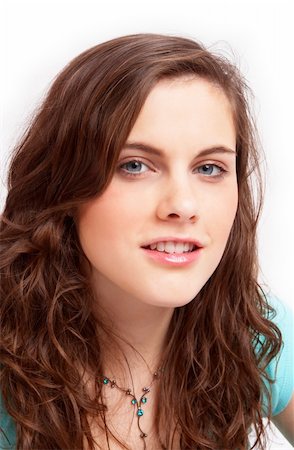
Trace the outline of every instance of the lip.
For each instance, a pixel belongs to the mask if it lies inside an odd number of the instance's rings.
[[[202,248],[199,248],[191,252],[177,253],[167,253],[149,249],[142,248],[147,257],[148,257],[157,263],[172,266],[180,267],[185,266],[197,261],[202,253]],[[182,242],[181,240],[176,242]],[[192,242],[190,241],[184,241],[187,242]],[[153,242],[158,242],[157,240]]]
[[[203,245],[197,240],[187,236],[185,237],[166,236],[164,237],[160,237],[151,240],[142,245],[141,247],[147,257],[148,257],[157,263],[172,266],[180,267],[188,265],[198,260],[202,252]],[[194,251],[190,252],[176,253],[171,253],[161,252],[157,250],[153,250],[146,248],[153,244],[160,242],[166,242],[168,241],[184,243],[191,243],[197,247]]]

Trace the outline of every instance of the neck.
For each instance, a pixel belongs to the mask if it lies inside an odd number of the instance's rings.
[[[117,341],[121,350],[120,352],[113,343],[107,344],[110,342],[106,334],[102,335],[103,358],[105,370],[109,371],[104,374],[110,377],[114,374],[117,380],[121,372],[123,366],[128,374],[131,370],[132,376],[137,378],[139,382],[148,383],[153,374],[160,366],[162,353],[166,344],[166,338],[171,319],[174,311],[174,308],[156,306],[144,303],[121,292],[117,293],[114,289],[109,288],[103,292],[99,291],[99,295],[97,295],[97,313],[107,325],[108,329],[115,332],[115,335],[119,337]]]

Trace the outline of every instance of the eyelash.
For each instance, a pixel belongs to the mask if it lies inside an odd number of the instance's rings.
[[[140,160],[138,159],[132,159],[120,165],[119,168],[120,171],[123,172],[124,176],[129,177],[138,177],[142,176],[143,173],[147,172],[147,170],[144,172],[139,173],[129,172],[125,169],[123,167],[131,163],[138,163],[147,167],[150,169],[148,165]],[[207,166],[212,166],[217,168],[220,172],[219,174],[210,176],[203,174],[205,176],[209,178],[217,179],[222,178],[229,172],[222,167],[216,164],[211,163],[207,163],[200,166],[199,165],[197,169]]]

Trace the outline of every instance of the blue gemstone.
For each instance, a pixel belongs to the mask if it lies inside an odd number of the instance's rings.
[[[145,404],[147,402],[147,398],[145,397],[143,397],[141,401],[143,401],[141,402]]]
[[[134,399],[130,402],[134,405],[138,402],[136,401],[138,400]]]
[[[138,416],[142,416],[144,413],[142,409],[138,409],[137,414]]]
[[[106,377],[103,381],[104,384],[108,384],[109,381]]]

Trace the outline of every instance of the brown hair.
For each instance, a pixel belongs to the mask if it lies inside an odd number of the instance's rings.
[[[17,425],[17,450],[82,449],[88,443],[90,449],[95,449],[87,416],[104,415],[100,387],[96,385],[96,398],[90,398],[84,386],[80,367],[97,376],[103,367],[97,329],[97,319],[93,313],[94,296],[82,263],[85,258],[80,246],[73,218],[76,208],[86,200],[102,193],[108,185],[114,173],[118,156],[152,87],[160,80],[193,74],[204,78],[221,87],[231,102],[237,134],[237,172],[239,199],[237,214],[220,264],[193,301],[184,306],[175,309],[168,333],[168,343],[163,356],[165,369],[156,410],[156,426],[163,448],[173,448],[171,435],[167,434],[171,416],[175,419],[181,438],[181,449],[247,449],[249,427],[253,424],[257,436],[255,444],[263,446],[265,431],[262,419],[262,392],[267,391],[270,418],[270,393],[266,390],[263,379],[269,379],[264,369],[281,347],[281,331],[267,318],[271,308],[257,281],[256,231],[262,196],[259,182],[255,203],[251,178],[253,172],[260,178],[256,133],[248,104],[248,87],[236,67],[223,57],[214,54],[192,40],[181,37],[151,34],[136,34],[122,37],[97,45],[78,56],[58,75],[30,126],[15,151],[9,171],[9,188],[1,225],[1,310],[2,366],[1,387],[6,408]]]

